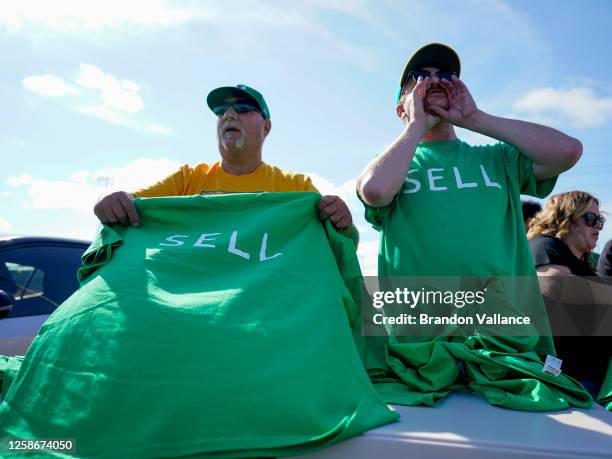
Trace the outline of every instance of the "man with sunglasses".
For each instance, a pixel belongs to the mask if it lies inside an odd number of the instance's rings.
[[[408,61],[401,75],[397,96],[396,114],[403,121],[403,130],[394,142],[367,166],[358,179],[357,190],[366,207],[366,217],[381,233],[381,250],[379,254],[379,276],[434,275],[485,275],[524,272],[533,272],[522,219],[520,193],[542,197],[550,193],[555,184],[557,175],[573,166],[581,156],[582,146],[579,141],[554,129],[532,123],[493,116],[478,108],[467,87],[459,78],[461,66],[457,53],[445,44],[433,43],[420,48]],[[495,145],[471,146],[456,137],[455,126],[501,140]]]
[[[537,324],[546,327],[542,314],[543,308],[522,218],[520,194],[544,197],[552,191],[557,175],[573,166],[581,156],[582,146],[579,141],[554,129],[532,123],[493,116],[478,108],[465,84],[460,80],[461,64],[457,53],[445,44],[431,43],[417,50],[404,66],[399,82],[395,110],[403,125],[402,131],[386,150],[367,165],[357,181],[357,191],[366,208],[366,219],[381,233],[377,275],[385,287],[407,287],[401,282],[414,282],[410,289],[420,289],[419,278],[437,278],[442,286],[443,278],[460,278],[482,290],[487,280],[497,279],[497,284],[512,285],[512,279],[533,278],[518,288],[504,287],[504,302],[512,305],[531,304],[540,314]],[[409,365],[410,337],[389,336],[387,361],[401,381],[420,370]],[[500,140],[494,145],[472,146],[456,138],[455,126]],[[432,392],[454,384],[454,372],[450,371],[430,381]],[[554,353],[551,338],[543,336],[534,346],[539,354]]]
[[[262,161],[262,149],[264,141],[271,129],[270,111],[261,93],[245,85],[238,85],[218,88],[210,92],[207,98],[207,104],[217,117],[217,131],[218,147],[221,159],[213,164],[200,164],[194,167],[185,164],[176,172],[157,183],[132,193],[116,192],[105,197],[94,207],[94,212],[102,223],[138,226],[139,218],[136,209],[132,201],[133,197],[150,197],[247,192],[284,192],[317,191],[309,178],[303,174],[287,172]],[[318,205],[321,220],[329,218],[337,229],[355,231],[352,227],[352,218],[348,207],[340,197],[328,195],[322,197]]]

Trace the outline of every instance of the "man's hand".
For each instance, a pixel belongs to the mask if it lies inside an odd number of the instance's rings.
[[[448,109],[446,110],[438,106],[431,106],[430,110],[445,121],[457,126],[467,128],[470,123],[471,117],[479,111],[474,100],[465,84],[460,79],[453,75],[453,79],[452,83],[446,80],[440,80],[439,84],[445,91],[447,95],[449,103]]]
[[[404,121],[404,130],[387,149],[368,164],[357,180],[357,191],[366,204],[373,207],[382,207],[390,203],[403,185],[418,144],[424,133],[438,124],[441,120],[437,115],[426,113],[424,109],[424,100],[431,83],[430,77],[424,78],[420,77],[410,92],[404,92],[400,98],[401,104],[396,105],[396,114]],[[413,84],[412,80],[409,84]]]
[[[350,227],[352,223],[352,217],[347,205],[339,196],[327,195],[321,198],[317,207],[319,211],[319,216],[321,220],[329,218],[335,227],[340,230],[344,230]]]
[[[515,147],[524,155],[533,160],[533,171],[536,178],[543,179],[556,176],[572,167],[580,159],[582,152],[582,145],[580,141],[552,128],[528,122],[493,116],[478,109],[466,85],[454,75],[452,83],[445,80],[440,80],[439,84],[446,92],[449,104],[447,110],[437,106],[431,106],[429,110],[440,116],[446,122],[492,138],[500,140]]]
[[[99,201],[94,208],[94,213],[103,224],[111,225],[119,222],[122,226],[139,226],[139,216],[130,194],[122,191],[118,191],[108,195]]]
[[[405,99],[403,105],[403,113],[400,118],[404,118],[408,117],[409,122],[415,122],[422,126],[423,132],[427,131],[440,122],[440,117],[433,114],[429,113],[424,110],[424,102],[427,92],[431,85],[431,81],[430,77],[423,78],[419,77],[415,86],[410,94]]]

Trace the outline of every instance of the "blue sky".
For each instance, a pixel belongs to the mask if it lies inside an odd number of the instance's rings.
[[[311,173],[322,191],[338,193],[347,199],[362,234],[360,253],[365,272],[374,273],[377,235],[362,219],[362,209],[354,194],[355,179],[365,165],[400,133],[402,126],[394,112],[395,88],[405,61],[419,46],[436,40],[453,46],[462,58],[462,76],[480,108],[492,114],[543,122],[582,140],[585,154],[577,166],[560,178],[554,192],[578,189],[595,193],[612,219],[612,52],[608,35],[612,17],[612,5],[606,1],[574,2],[528,1],[345,1],[341,0],[263,1],[71,1],[37,2],[0,1],[0,149],[3,167],[0,171],[0,233],[47,234],[92,239],[98,226],[91,210],[97,198],[115,189],[131,190],[167,175],[183,163],[216,162],[215,118],[203,102],[211,88],[243,82],[262,91],[270,107],[273,129],[264,146],[264,161],[291,170]],[[486,143],[492,140],[461,130],[459,136],[472,143]],[[599,249],[612,235],[610,224],[600,236]]]

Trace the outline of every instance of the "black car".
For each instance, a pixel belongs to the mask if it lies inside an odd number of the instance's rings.
[[[76,273],[81,264],[81,256],[89,245],[88,241],[60,238],[42,237],[0,236],[0,355],[23,355],[38,332],[40,327],[50,314],[78,288]]]

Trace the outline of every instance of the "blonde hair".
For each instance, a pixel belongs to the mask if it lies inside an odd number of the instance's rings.
[[[572,222],[577,222],[580,217],[584,214],[594,201],[599,207],[599,200],[590,194],[582,191],[570,191],[572,192],[561,193],[553,196],[546,201],[542,210],[536,214],[531,222],[527,236],[530,239],[537,235],[550,235],[563,240],[569,233]],[[583,259],[587,260],[591,252],[584,254]]]

